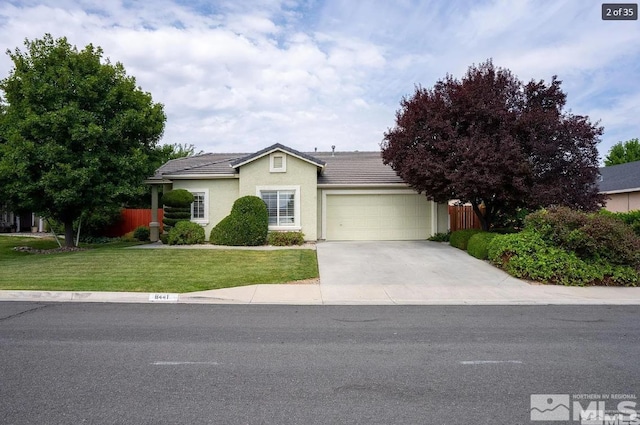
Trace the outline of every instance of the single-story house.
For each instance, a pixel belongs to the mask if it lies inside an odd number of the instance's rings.
[[[636,161],[628,163],[604,167],[600,168],[600,176],[598,184],[599,191],[607,196],[605,209],[614,212],[626,212],[634,210],[640,210],[640,161]]]
[[[245,195],[254,195],[263,199],[267,205],[269,214],[269,230],[274,231],[303,231],[306,240],[423,240],[436,233],[448,231],[448,211],[446,203],[436,203],[417,193],[401,180],[391,168],[383,163],[379,152],[322,152],[304,153],[280,144],[275,144],[257,152],[248,154],[213,153],[171,160],[158,169],[146,182],[152,186],[152,212],[158,209],[158,189],[185,189],[194,194],[195,200],[192,206],[192,221],[203,225],[207,239],[212,228],[229,213],[235,200]],[[152,240],[157,240],[158,229],[157,217],[151,217]]]

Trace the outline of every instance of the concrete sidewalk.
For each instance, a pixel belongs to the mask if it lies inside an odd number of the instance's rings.
[[[446,286],[432,286],[422,291],[410,286],[399,284],[387,284],[350,285],[339,291],[333,286],[324,287],[320,284],[271,284],[246,286],[181,294],[128,293],[116,292],[81,292],[0,290],[0,301],[73,302],[163,303],[224,304],[280,304],[303,305],[502,305],[541,305],[564,304],[617,305],[640,305],[640,288],[590,287],[586,288],[536,285],[520,286],[505,285],[501,287],[481,286],[470,288]]]

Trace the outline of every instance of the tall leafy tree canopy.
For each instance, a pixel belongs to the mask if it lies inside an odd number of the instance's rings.
[[[508,70],[495,67],[490,60],[477,66],[471,66],[461,81],[449,75],[429,89],[418,86],[413,96],[402,99],[395,126],[387,131],[381,144],[383,161],[388,164],[415,190],[438,202],[454,199],[471,203],[485,230],[489,228],[498,213],[511,213],[521,207],[533,208],[552,205],[563,205],[589,210],[597,208],[603,200],[597,189],[598,157],[597,144],[604,129],[591,123],[588,117],[570,114],[563,111],[567,99],[555,76],[549,84],[543,81],[523,83]],[[479,207],[482,203],[485,207],[484,214]]]
[[[119,204],[141,193],[143,187],[140,183],[148,174],[149,154],[163,133],[166,117],[161,104],[153,102],[151,95],[141,90],[133,77],[127,75],[122,64],[102,60],[103,50],[90,44],[80,51],[65,38],[54,39],[48,33],[43,39],[25,40],[25,50],[6,51],[14,64],[9,76],[0,81],[0,88],[4,93],[4,112],[0,119],[0,190],[8,205],[17,210],[31,210],[64,223],[67,246],[73,245],[73,223],[83,212]]]
[[[640,161],[640,142],[638,138],[634,138],[625,142],[619,142],[612,146],[604,160],[605,166],[611,166],[631,162]]]

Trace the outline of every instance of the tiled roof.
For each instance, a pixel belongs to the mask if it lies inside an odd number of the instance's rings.
[[[318,185],[331,185],[392,184],[402,184],[403,182],[390,167],[382,163],[380,152],[332,152],[324,152],[302,153],[285,147],[289,152],[306,159],[320,166],[324,165],[322,172],[318,177]],[[227,154],[207,154],[171,160],[158,169],[152,179],[161,179],[168,176],[201,175],[202,177],[232,175],[236,172],[232,164],[241,164],[272,150],[273,145],[260,153],[250,154],[235,153]]]
[[[246,154],[240,153],[235,153],[217,154],[210,153],[200,155],[170,160],[158,169],[153,178],[161,178],[168,175],[172,176],[183,175],[231,175],[235,174],[235,170],[231,167],[230,162],[239,158],[246,156]]]
[[[325,161],[326,165],[322,174],[318,178],[318,184],[393,184],[395,183],[402,184],[403,182],[389,166],[383,164],[380,152],[336,152],[334,157],[331,152],[319,152],[312,154],[316,157]]]
[[[599,191],[604,192],[621,191],[640,188],[640,161],[605,167],[599,169],[601,177],[600,181],[598,183]]]

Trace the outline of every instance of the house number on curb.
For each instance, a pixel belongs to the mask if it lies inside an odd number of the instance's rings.
[[[164,293],[155,293],[149,295],[149,301],[154,302],[177,302],[178,300],[178,294]]]

